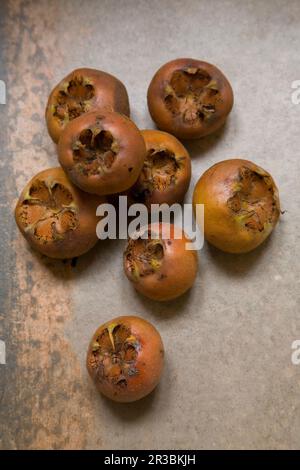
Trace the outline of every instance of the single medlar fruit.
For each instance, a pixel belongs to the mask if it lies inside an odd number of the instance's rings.
[[[138,400],[149,394],[157,385],[162,374],[164,359],[164,348],[160,335],[153,325],[141,318],[134,316],[120,316],[99,327],[94,334],[89,346],[87,356],[87,369],[99,391],[107,397],[118,402],[130,402]]]
[[[251,251],[259,245],[270,235],[278,220],[280,213],[280,205],[278,191],[273,179],[269,173],[250,161],[239,159],[230,159],[215,164],[204,173],[196,184],[193,197],[193,204],[204,204],[204,235],[208,242],[225,252],[234,253],[243,253]]]
[[[182,139],[195,139],[205,136],[214,132],[222,126],[231,110],[233,105],[233,94],[232,89],[227,79],[217,67],[205,62],[188,58],[184,58],[171,61],[161,67],[154,76],[149,86],[147,98],[149,111],[153,120],[160,129],[168,132]]]
[[[195,250],[188,250],[185,245],[191,242],[183,231],[172,224],[162,223],[150,224],[145,230],[147,231],[147,238],[141,236],[136,239],[130,238],[123,257],[125,274],[132,283],[137,291],[149,298],[160,301],[164,301],[173,299],[181,295],[191,288],[195,280],[198,268],[197,253]]]
[[[84,191],[100,195],[112,194],[125,191],[135,183],[142,168],[146,152],[145,144],[141,133],[132,121],[125,116],[114,112],[104,112],[98,111],[87,113],[72,121],[67,125],[60,137],[58,148],[58,155],[60,163],[72,181]]]
[[[173,136],[167,133],[155,130],[143,130],[141,133],[145,141],[147,153],[142,170],[136,182],[131,191],[133,195],[139,202],[143,202],[150,209],[152,204],[160,204],[165,203],[170,204],[182,202],[189,185],[191,177],[191,163],[189,154],[183,145]]]
[[[50,168],[39,173],[31,179],[22,192],[15,209],[15,216],[16,222],[22,234],[32,247],[43,254],[53,258],[64,259],[80,256],[91,248],[97,243],[96,226],[100,219],[96,215],[96,209],[98,205],[104,202],[104,198],[89,195],[83,192],[71,183],[61,168]]]
[[[78,117],[84,113],[99,108],[104,108],[116,111],[129,116],[130,114],[128,95],[125,87],[122,82],[115,77],[105,72],[93,69],[85,68],[81,68],[73,71],[64,78],[52,91],[49,97],[46,109],[46,120],[49,134],[55,143],[57,143],[61,133],[68,122]]]

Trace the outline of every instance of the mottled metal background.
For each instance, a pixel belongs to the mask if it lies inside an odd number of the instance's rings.
[[[255,1],[221,0],[200,1],[186,0],[118,1],[0,0],[0,79],[5,80],[8,92],[7,105],[0,105],[1,278],[0,339],[6,342],[7,364],[0,367],[0,447],[4,449],[161,448],[300,448],[300,367],[291,363],[291,342],[300,338],[299,303],[299,192],[300,107],[291,102],[291,82],[300,78],[300,3],[296,0]],[[101,242],[75,266],[48,260],[31,251],[16,230],[13,211],[18,193],[33,174],[56,163],[55,148],[46,132],[44,110],[48,94],[57,81],[76,66],[88,66],[106,70],[120,77],[129,89],[133,118],[140,127],[153,127],[146,106],[146,89],[155,70],[167,60],[183,56],[200,58],[217,64],[231,80],[235,93],[235,107],[226,127],[216,135],[188,145],[193,158],[193,182],[187,200],[191,199],[192,187],[202,172],[216,161],[236,156],[251,159],[271,172],[278,184],[285,213],[273,236],[264,246],[245,256],[228,256],[206,246],[200,253],[200,271],[194,289],[177,301],[163,304],[147,301],[134,292],[123,275],[121,257],[124,242]],[[167,353],[166,367],[162,382],[155,392],[139,403],[127,405],[113,404],[98,395],[89,380],[84,365],[86,348],[91,334],[100,323],[119,314],[138,314],[153,322],[162,333]]]

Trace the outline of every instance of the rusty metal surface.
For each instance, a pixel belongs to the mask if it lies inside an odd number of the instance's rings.
[[[300,367],[291,363],[291,342],[300,338],[299,303],[299,190],[299,140],[300,108],[291,103],[291,82],[300,78],[300,5],[297,0],[241,3],[236,0],[222,1],[107,1],[12,0],[0,2],[0,79],[5,80],[8,92],[7,105],[0,105],[1,276],[0,339],[5,341],[7,350],[6,365],[0,365],[0,449],[163,448],[300,448]],[[153,73],[163,62],[178,56],[192,56],[216,63],[232,81],[236,99],[234,111],[226,127],[215,136],[187,145],[193,157],[193,182],[214,162],[239,155],[252,159],[272,173],[279,186],[283,208],[288,210],[271,239],[261,248],[245,256],[228,256],[206,246],[200,253],[200,272],[193,290],[177,301],[163,304],[147,301],[133,292],[122,272],[121,257],[123,241],[101,243],[74,265],[49,260],[31,251],[17,231],[13,219],[13,211],[18,193],[33,174],[56,163],[56,152],[45,128],[44,111],[48,94],[57,81],[76,66],[88,66],[106,70],[120,77],[128,87],[134,120],[142,128],[153,126],[146,108],[146,89]],[[87,376],[84,364],[88,341],[95,328],[104,321],[120,314],[139,314],[154,323],[162,333],[167,353],[165,374],[159,388],[143,401],[129,405],[114,404],[98,396]],[[191,199],[192,185],[187,200]]]

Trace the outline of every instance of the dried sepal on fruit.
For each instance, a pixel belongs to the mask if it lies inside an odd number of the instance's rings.
[[[278,190],[273,179],[269,173],[252,162],[241,159],[230,159],[215,164],[202,175],[195,187],[193,199],[193,204],[204,204],[205,217],[204,222],[204,235],[208,242],[225,252],[236,253],[244,253],[252,250],[262,243],[270,234],[276,225],[280,215],[280,206]]]
[[[105,72],[93,69],[85,68],[81,68],[73,71],[64,78],[52,91],[49,97],[46,109],[46,120],[49,133],[54,142],[57,143],[61,133],[69,121],[74,119],[85,113],[98,108],[113,110],[129,116],[130,114],[128,95],[125,87],[122,82],[115,77]]]
[[[173,136],[167,133],[155,130],[143,130],[141,133],[145,142],[147,152],[142,170],[137,181],[130,192],[136,200],[145,204],[150,209],[152,204],[160,204],[165,203],[170,204],[182,202],[189,185],[191,177],[191,163],[189,154],[183,145]]]
[[[99,327],[94,334],[90,343],[87,355],[87,369],[99,391],[112,400],[120,402],[129,402],[138,400],[149,394],[156,386],[160,379],[163,367],[164,357],[164,348],[160,335],[153,325],[141,318],[133,316],[121,316],[110,321]]]
[[[190,241],[183,231],[171,224],[161,223],[155,223],[150,225],[145,229],[147,237],[145,238],[141,236],[135,239],[130,238],[126,247],[123,258],[125,274],[137,291],[149,298],[160,301],[164,301],[173,299],[181,295],[191,288],[195,280],[198,268],[197,252],[194,250],[187,250],[186,245]]]
[[[64,130],[59,141],[58,150],[59,161],[62,166],[74,184],[87,192],[100,195],[105,195],[117,193],[128,190],[135,182],[142,168],[146,152],[145,144],[141,133],[132,121],[127,117],[117,113],[108,111],[94,111],[83,115],[69,123]]]
[[[96,215],[96,208],[105,199],[94,196],[89,196],[80,190],[71,183],[61,168],[51,168],[38,173],[26,186],[20,196],[15,211],[15,218],[20,231],[33,248],[50,257],[63,259],[76,257],[84,253],[94,246],[97,241],[96,226],[100,219]]]
[[[220,128],[224,123],[233,106],[233,94],[232,89],[228,81],[221,71],[213,65],[202,61],[187,58],[174,60],[163,65],[155,74],[149,86],[147,98],[149,111],[158,128],[183,139],[196,139],[210,134]]]

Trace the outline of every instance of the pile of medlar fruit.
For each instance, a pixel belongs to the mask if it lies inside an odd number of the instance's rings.
[[[78,257],[92,248],[97,242],[96,227],[99,221],[96,212],[97,207],[112,197],[124,194],[128,196],[129,204],[143,203],[150,212],[153,204],[173,205],[183,202],[191,180],[191,159],[187,150],[179,139],[199,139],[216,131],[223,126],[233,106],[233,92],[229,81],[217,67],[204,61],[186,58],[171,61],[161,67],[152,78],[147,95],[149,112],[158,129],[140,130],[130,118],[130,109],[127,89],[120,80],[106,72],[87,68],[76,69],[60,81],[50,93],[45,114],[49,134],[56,146],[60,167],[43,170],[32,178],[24,188],[16,205],[15,216],[18,227],[30,245],[44,255],[52,258],[63,259]],[[198,204],[204,204],[204,226],[202,230],[207,241],[219,249],[229,253],[245,253],[254,249],[268,237],[278,221],[281,212],[278,191],[272,176],[256,164],[244,159],[236,158],[217,162],[201,176],[194,189],[193,204],[196,216]],[[121,402],[131,402],[142,398],[151,392],[159,382],[163,370],[164,348],[160,335],[153,325],[141,318],[134,316],[120,316],[99,327],[93,335],[87,354],[87,370],[100,392],[110,399]],[[175,224],[157,221],[141,228],[138,236],[129,238],[123,257],[124,272],[137,292],[155,301],[169,301],[187,292],[195,282],[198,269],[197,251],[185,248],[190,238]]]

